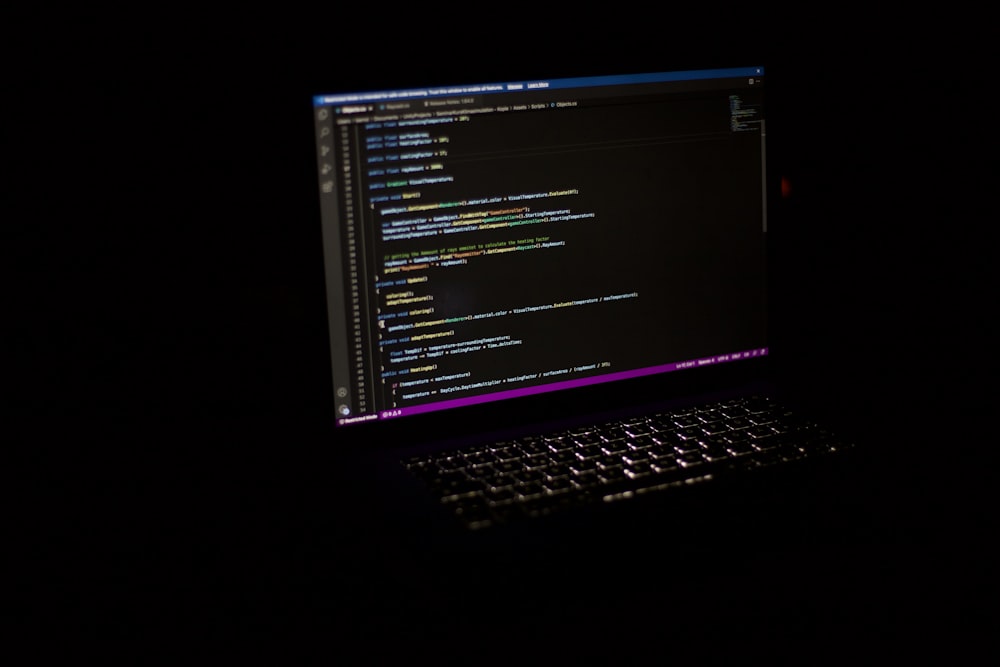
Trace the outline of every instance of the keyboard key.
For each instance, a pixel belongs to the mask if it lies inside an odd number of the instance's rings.
[[[677,462],[682,468],[687,468],[700,465],[705,462],[699,452],[691,452],[689,453],[679,454],[677,457]]]
[[[626,439],[628,435],[622,426],[614,425],[616,426],[610,426],[606,429],[601,430],[600,433],[601,440],[609,443]]]
[[[731,430],[727,424],[723,422],[713,422],[715,423],[706,424],[701,427],[701,431],[706,435],[710,437],[720,435],[728,432]]]
[[[509,459],[508,460],[500,461],[493,464],[493,468],[497,471],[502,472],[513,472],[522,469],[523,465],[519,460]]]
[[[645,421],[640,423],[625,425],[624,430],[629,436],[635,437],[652,434],[653,430]]]
[[[569,477],[561,477],[547,480],[544,484],[545,489],[550,493],[560,493],[569,491],[575,488]]]
[[[577,460],[577,458],[574,452],[570,450],[566,450],[553,453],[549,458],[554,463],[568,463]]]
[[[535,455],[548,452],[548,448],[546,444],[539,439],[526,439],[519,442],[518,446],[521,451],[528,455]]]
[[[503,505],[511,503],[517,498],[517,494],[511,485],[506,487],[489,489],[482,494],[484,498],[491,506],[496,505]]]
[[[522,452],[514,445],[509,445],[507,446],[499,447],[493,450],[494,455],[497,461],[501,462],[516,461],[522,456]]]
[[[596,459],[590,458],[592,459],[578,460],[574,462],[570,462],[568,466],[572,472],[577,474],[596,471],[598,467],[598,463]]]
[[[629,446],[634,450],[645,450],[657,444],[651,435],[642,435],[628,440]]]
[[[624,470],[626,475],[631,479],[636,479],[647,476],[652,473],[652,466],[647,462],[637,462],[637,463],[629,465]]]
[[[607,454],[621,454],[626,452],[630,449],[626,443],[622,440],[617,441],[607,442],[600,447]]]
[[[679,470],[680,466],[674,458],[665,458],[656,460],[651,463],[651,469],[656,473],[660,474],[674,472]]]
[[[578,445],[578,449],[584,447],[597,445],[603,442],[603,440],[599,434],[595,432],[589,432],[584,435],[579,435],[575,437],[576,444]]]
[[[563,464],[555,464],[546,469],[545,474],[547,479],[550,479],[562,477],[566,477],[572,474],[572,471],[569,465]]]
[[[598,473],[599,477],[606,483],[611,483],[623,480],[627,478],[623,466],[608,466],[610,467],[601,468]]]
[[[529,498],[541,495],[545,492],[545,486],[539,481],[534,481],[530,482],[525,482],[512,487],[515,493],[522,498]]]
[[[520,483],[527,483],[540,481],[546,477],[543,471],[539,469],[529,469],[527,470],[523,470],[511,473]]]
[[[581,471],[576,473],[571,477],[571,481],[580,489],[588,489],[600,485],[602,481],[596,470],[591,470],[587,471]]]

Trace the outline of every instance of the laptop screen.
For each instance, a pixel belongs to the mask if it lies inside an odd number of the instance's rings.
[[[625,387],[631,379],[738,363],[767,355],[765,246],[767,200],[763,66],[737,68],[510,81],[322,94],[314,97],[315,135],[336,423],[342,427],[598,385]]]

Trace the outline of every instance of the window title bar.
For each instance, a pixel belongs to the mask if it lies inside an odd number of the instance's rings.
[[[314,106],[426,98],[468,94],[488,94],[518,91],[565,89],[587,87],[652,83],[708,79],[763,76],[765,70],[762,66],[703,70],[696,70],[552,79],[548,80],[520,81],[440,87],[431,87],[380,91],[321,95],[314,96]]]

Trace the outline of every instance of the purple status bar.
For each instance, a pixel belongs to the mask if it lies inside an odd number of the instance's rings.
[[[507,390],[424,404],[390,409],[374,414],[338,419],[337,424],[342,425],[368,421],[389,419],[478,404],[603,383],[665,373],[679,370],[724,363],[768,355],[768,347],[755,349],[630,370]]]

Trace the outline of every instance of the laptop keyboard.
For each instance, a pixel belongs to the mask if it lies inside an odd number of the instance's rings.
[[[539,435],[527,436],[403,460],[405,467],[424,482],[439,499],[468,529],[480,529],[525,517],[542,516],[581,504],[612,503],[679,487],[698,484],[736,471],[769,467],[777,463],[796,461],[849,449],[851,445],[768,398],[752,396]]]

